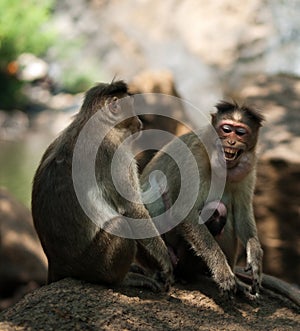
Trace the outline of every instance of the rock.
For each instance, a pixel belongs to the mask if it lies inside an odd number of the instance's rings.
[[[299,128],[300,118],[300,101],[298,97],[300,90],[300,78],[284,75],[274,75],[270,76],[261,74],[255,77],[251,76],[241,85],[228,95],[245,101],[262,109],[266,117],[266,121],[261,132],[259,151],[259,158],[257,182],[254,203],[259,235],[264,248],[264,271],[300,286],[300,265],[295,261],[300,261],[300,252],[298,248],[300,240],[300,211],[299,207],[300,195],[300,132]]]
[[[261,131],[260,146],[260,159],[282,159],[288,162],[296,163],[300,163],[300,133],[299,126],[300,112],[299,114],[300,101],[297,94],[300,93],[300,79],[296,77],[285,75],[266,75],[262,74],[255,77],[251,76],[245,78],[244,82],[237,87],[233,88],[230,94],[257,106],[258,108],[262,109],[266,117],[266,121]]]
[[[189,123],[179,94],[177,91],[172,73],[167,70],[161,70],[159,71],[144,71],[134,77],[129,84],[130,92],[137,94],[135,97],[135,109],[143,123],[143,129],[149,131],[142,132],[141,136],[135,143],[135,148],[138,153],[137,159],[139,164],[139,168],[141,171],[158,150],[159,150],[175,136],[182,134],[187,130],[184,123]],[[152,129],[159,130],[170,133],[168,137],[156,132],[150,131]]]
[[[64,129],[70,124],[72,120],[72,116],[76,112],[65,112],[54,110],[44,110],[35,116],[32,121],[32,126],[36,131],[45,133],[46,131],[50,137],[55,137]]]
[[[49,57],[56,61],[62,75],[54,77],[56,81],[61,81],[72,72],[78,70],[89,75],[94,80],[101,76],[108,82],[115,76],[128,79],[146,68],[154,69],[165,68],[173,72],[180,94],[201,109],[211,108],[222,95],[222,83],[227,84],[231,79],[239,83],[245,73],[274,73],[283,72],[300,74],[299,41],[299,33],[300,27],[298,14],[300,7],[299,1],[275,1],[249,0],[241,6],[239,0],[220,0],[203,1],[193,0],[180,2],[173,0],[162,2],[157,0],[143,1],[129,0],[125,2],[109,1],[96,1],[77,0],[76,5],[66,0],[62,0],[55,3],[54,24],[59,32],[64,45],[77,40],[81,40],[80,47],[69,47],[68,57],[57,56],[61,53],[59,44],[52,46]]]
[[[70,279],[65,279],[34,291],[19,302],[0,314],[0,330],[9,330],[122,330],[193,330],[197,329],[214,331],[219,330],[274,330],[274,326],[277,331],[296,330],[300,328],[300,320],[299,309],[287,300],[266,290],[258,303],[250,302],[240,298],[228,302],[217,293],[216,285],[204,277],[200,283],[186,286],[176,286],[172,288],[169,294],[155,294],[144,290],[131,288],[111,289],[101,286]]]
[[[180,96],[176,88],[173,74],[168,70],[148,70],[142,71],[134,77],[129,84],[131,92],[136,93],[156,93],[169,95],[174,96],[180,98]],[[179,114],[180,118],[184,115]]]
[[[2,188],[0,190],[0,310],[18,299],[22,293],[27,292],[40,285],[45,283],[47,275],[47,262],[35,230],[34,230],[30,211],[17,201],[14,198],[8,191]],[[4,299],[11,297],[10,301]]]
[[[299,243],[300,241],[300,226],[299,228],[300,214],[299,204],[300,198],[300,164],[285,161],[281,159],[270,158],[269,160],[261,160],[258,165],[258,171],[257,182],[254,201],[254,206],[258,227],[258,231],[264,251],[264,260],[263,264],[265,272],[300,286],[300,264],[296,261],[300,261]]]
[[[0,111],[0,140],[5,140],[9,141],[21,139],[23,138],[29,127],[29,120],[28,115],[23,112],[18,110],[13,110],[15,111],[8,112]]]
[[[41,79],[47,76],[49,68],[48,64],[43,60],[30,53],[24,53],[20,55],[19,55],[17,59],[18,71],[18,77],[20,80],[27,81],[32,81],[36,80]]]

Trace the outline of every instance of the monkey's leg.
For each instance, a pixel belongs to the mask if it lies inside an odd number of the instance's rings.
[[[92,242],[80,257],[74,269],[73,276],[92,282],[99,283],[104,283],[115,286],[129,286],[144,287],[152,290],[156,292],[162,290],[160,284],[153,279],[144,275],[132,273],[130,270],[131,265],[134,261],[137,249],[137,245],[135,240],[116,236],[111,234],[117,227],[119,232],[123,230],[125,231],[120,233],[128,233],[130,230],[129,226],[126,220],[121,217],[116,217],[105,224],[104,229],[100,229]]]
[[[152,243],[154,249],[149,249],[144,243],[143,241],[137,241],[137,248],[136,259],[138,263],[146,269],[148,274],[152,274],[154,278],[158,280],[163,283],[163,289],[167,292],[170,288],[171,284],[173,284],[173,275],[170,276],[169,272],[165,273],[161,266],[161,263],[158,258],[153,252],[156,249],[161,249],[159,248],[161,237],[156,237],[154,238],[149,238],[154,240]],[[170,259],[168,256],[169,261],[167,262],[171,263]],[[161,259],[164,259],[164,256],[161,256]],[[152,271],[156,270],[156,272]],[[156,240],[158,243],[157,245]]]
[[[138,250],[137,257],[139,261],[143,266],[150,267],[149,269],[156,269],[160,271],[160,280],[164,282],[166,290],[167,290],[173,282],[173,268],[171,260],[169,256],[168,250],[164,242],[160,236],[156,228],[153,223],[147,210],[141,202],[140,204],[128,203],[124,209],[126,210],[126,216],[137,219],[146,219],[148,222],[136,222],[135,227],[132,231],[137,231],[137,233],[157,233],[157,236],[148,238],[140,239],[136,240],[138,246]]]
[[[231,296],[236,290],[236,280],[235,276],[230,267],[225,256],[220,247],[210,233],[205,225],[201,225],[192,223],[191,221],[186,220],[178,226],[181,227],[181,233],[185,240],[189,243],[197,255],[201,257],[205,262],[210,270],[212,274],[213,278],[218,285],[222,291],[227,293]],[[196,213],[196,218],[198,215]]]
[[[138,251],[139,251],[138,247],[140,246],[136,240],[116,237],[114,240],[118,240],[123,239],[124,243],[124,249],[128,245],[134,244],[134,254],[129,260],[130,265],[125,276],[120,284],[121,286],[125,286],[140,287],[147,288],[155,292],[159,292],[163,290],[163,286],[156,281],[155,279],[144,274],[139,272],[136,267],[136,270],[132,269],[134,260],[138,260]],[[112,226],[113,228],[117,226],[120,231],[120,227],[126,227],[126,232],[122,233],[132,233],[130,227],[125,218],[116,218],[119,220],[115,224],[113,223],[106,225],[104,229],[110,231]],[[117,268],[119,268],[119,264],[118,262]]]
[[[243,193],[242,191],[236,193],[240,198],[235,201],[235,211],[234,216],[235,220],[236,233],[239,238],[246,249],[246,271],[251,271],[253,280],[252,287],[252,293],[258,293],[261,284],[262,272],[262,265],[263,251],[260,244],[257,234],[257,230],[254,216],[253,209],[251,190],[249,190]]]
[[[128,190],[127,192],[130,199],[121,199],[121,201],[116,202],[117,205],[122,207],[125,212],[124,216],[137,220],[131,228],[133,234],[132,238],[140,238],[141,233],[153,235],[152,237],[135,240],[138,244],[138,251],[144,251],[144,262],[149,265],[152,270],[151,265],[154,265],[161,274],[160,279],[165,282],[165,287],[167,290],[173,282],[173,268],[167,248],[152,220],[149,213],[143,203],[141,196],[138,178],[136,178],[136,181],[130,182],[125,178],[120,178],[121,182]],[[135,173],[131,173],[132,177],[134,178]],[[140,221],[138,220],[146,220],[146,222]]]

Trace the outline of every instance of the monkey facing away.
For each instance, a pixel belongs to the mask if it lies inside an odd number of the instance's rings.
[[[155,291],[168,288],[172,280],[172,267],[167,248],[154,226],[148,212],[141,201],[137,169],[129,144],[122,147],[120,154],[120,162],[115,163],[115,172],[122,175],[122,185],[134,200],[128,200],[118,193],[113,182],[111,170],[113,156],[124,140],[141,129],[141,122],[135,114],[131,97],[128,93],[127,85],[122,81],[117,81],[110,84],[99,84],[87,91],[82,107],[72,122],[48,148],[43,156],[34,178],[32,194],[32,213],[35,227],[48,260],[48,283],[67,277],[72,277],[98,283],[147,287]],[[72,176],[72,161],[74,149],[80,133],[88,122],[96,114],[90,133],[91,140],[87,139],[83,149],[89,153],[90,146],[97,142],[97,138],[104,130],[108,132],[100,145],[95,158],[95,170],[96,184],[99,194],[93,194],[93,188],[88,188],[84,195],[91,207],[95,208],[101,227],[87,216],[79,202],[74,188]],[[158,234],[150,238],[132,239],[117,235],[113,233],[130,233],[135,231],[125,218],[146,219],[146,231]],[[131,272],[132,262],[137,262],[148,271],[147,275]],[[163,286],[154,277],[156,270],[160,276]],[[92,155],[88,155],[81,162],[88,162]],[[128,170],[124,168],[124,163],[131,164]]]
[[[198,167],[200,182],[196,201],[187,216],[176,227],[164,234],[165,243],[177,251],[183,250],[175,268],[184,274],[184,270],[193,269],[189,262],[189,255],[194,264],[195,257],[199,257],[204,261],[211,273],[213,278],[223,292],[232,293],[238,288],[250,297],[255,297],[258,293],[261,281],[263,252],[258,237],[253,211],[252,200],[256,176],[256,154],[255,150],[259,131],[264,117],[257,111],[249,107],[227,102],[222,102],[217,105],[217,112],[212,115],[212,124],[219,138],[216,142],[206,127],[197,136],[193,131],[178,138],[187,145],[196,161]],[[220,200],[227,211],[225,228],[221,236],[214,237],[210,228],[199,222],[199,213],[207,204],[206,200],[209,193],[211,181],[211,158],[217,158],[226,169],[226,181],[223,195],[213,197],[208,203]],[[178,197],[181,186],[179,168],[171,157],[177,145],[174,141],[168,144],[151,160],[142,173],[141,182],[143,190],[147,190],[149,186],[149,175],[155,170],[159,170],[166,176],[169,196],[173,204]],[[234,275],[234,269],[236,261],[238,239],[243,243],[247,253],[247,268],[252,274],[252,282],[251,287],[245,286]],[[189,175],[190,169],[190,159],[186,158],[181,161],[181,169]],[[156,215],[157,211],[157,203],[146,204],[151,216]],[[214,155],[207,154],[209,149],[213,150]],[[190,178],[190,187],[192,187],[194,178]],[[172,217],[177,217],[176,210]]]

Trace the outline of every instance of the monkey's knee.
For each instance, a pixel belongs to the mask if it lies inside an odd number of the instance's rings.
[[[136,253],[137,249],[136,247],[136,243],[134,239],[127,239],[131,237],[131,229],[128,223],[125,218],[119,217],[115,217],[104,225],[102,235],[100,246],[104,244],[105,252],[102,257],[102,267],[100,265],[101,271],[104,269],[108,271],[104,273],[102,272],[102,276],[107,283],[112,284],[116,284],[121,283],[130,269],[130,267],[135,258]],[[120,233],[120,236],[116,235]]]
[[[133,238],[133,232],[131,227],[129,223],[125,217],[117,216],[108,221],[104,223],[104,224],[102,228],[106,233],[119,237],[124,238]]]

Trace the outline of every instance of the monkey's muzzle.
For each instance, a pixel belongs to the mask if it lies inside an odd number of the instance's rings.
[[[235,148],[224,146],[223,147],[223,152],[224,158],[226,162],[227,166],[230,165],[234,166],[235,164],[238,160],[242,154],[244,150],[242,149]],[[233,162],[234,164],[232,164]]]

